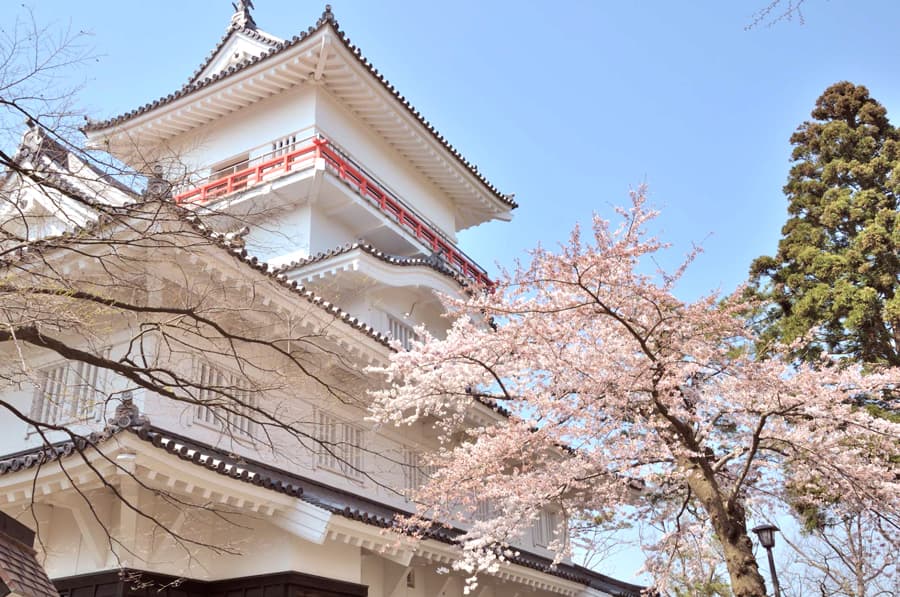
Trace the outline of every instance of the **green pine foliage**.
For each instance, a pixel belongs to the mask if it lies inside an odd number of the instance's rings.
[[[900,134],[890,123],[884,107],[872,98],[865,87],[842,81],[829,87],[817,101],[811,120],[803,123],[791,137],[793,165],[784,191],[787,197],[789,218],[784,226],[776,255],[758,257],[751,266],[751,291],[763,300],[761,353],[773,342],[798,343],[796,356],[812,363],[825,351],[871,365],[900,365],[900,226],[898,222],[898,197],[900,190]]]

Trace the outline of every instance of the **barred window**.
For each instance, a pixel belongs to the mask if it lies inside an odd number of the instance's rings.
[[[402,466],[403,478],[403,487],[408,494],[417,490],[423,486],[427,481],[431,477],[436,473],[437,467],[430,465],[425,465],[421,452],[411,449],[404,450]]]
[[[413,327],[393,316],[388,315],[388,333],[391,339],[399,341],[404,349],[409,350],[411,346],[412,341],[418,339]]]
[[[558,537],[563,520],[562,513],[557,510],[550,508],[546,508],[541,510],[539,517],[534,523],[532,529],[532,534],[533,542],[536,546],[543,547],[547,547],[552,541]]]
[[[364,432],[361,428],[341,420],[322,410],[316,412],[315,438],[318,443],[316,459],[317,466],[357,479],[363,477],[364,463]]]
[[[488,521],[494,517],[494,510],[493,505],[489,499],[484,498],[476,500],[476,508],[474,515],[475,520],[484,521]]]
[[[80,421],[99,420],[102,416],[101,409],[97,407],[102,403],[102,377],[100,367],[79,361],[62,363],[39,371],[37,384],[32,404],[31,417],[35,420],[49,424],[60,424]]]
[[[246,388],[246,384],[241,383],[239,376],[219,370],[207,363],[200,363],[198,369],[198,382],[200,387],[197,393],[198,402],[194,410],[194,422],[222,429],[238,435],[251,436],[255,430],[255,423],[252,419],[257,405],[257,398],[254,392]]]

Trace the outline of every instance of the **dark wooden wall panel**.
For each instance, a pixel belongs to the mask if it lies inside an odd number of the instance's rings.
[[[125,570],[121,572],[111,571],[60,579],[54,581],[61,597],[367,597],[368,590],[366,586],[295,572],[288,572],[209,582],[188,579],[174,584],[175,577],[133,570]],[[128,580],[140,576],[142,587]]]

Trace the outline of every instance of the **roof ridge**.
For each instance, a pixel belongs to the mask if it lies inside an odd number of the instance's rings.
[[[256,24],[250,12],[254,7],[252,0],[237,0],[237,3],[232,3],[232,5],[235,10],[231,18],[230,26],[238,26],[250,28],[255,28]]]
[[[235,26],[232,24],[226,30],[226,32],[213,49],[189,77],[186,84],[188,86],[197,83],[200,76],[210,65],[222,49],[233,36],[240,34],[261,42],[273,48],[284,41],[268,33],[260,30],[254,25],[252,28],[247,26]]]
[[[228,251],[234,258],[264,275],[280,286],[300,296],[310,303],[321,308],[350,327],[362,333],[371,339],[393,350],[390,338],[348,312],[310,290],[295,280],[290,280],[283,274],[270,267],[268,263],[250,254],[243,245],[242,239],[235,240],[230,234],[217,232],[202,222],[197,215],[183,207],[174,206],[186,213],[182,219],[200,233],[212,240],[215,244]]]

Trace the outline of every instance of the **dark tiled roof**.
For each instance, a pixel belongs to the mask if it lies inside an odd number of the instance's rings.
[[[173,455],[224,476],[297,498],[336,514],[384,528],[390,528],[398,511],[354,494],[333,488],[304,477],[298,476],[269,465],[242,457],[238,458],[231,454],[204,443],[154,427],[146,426],[132,429],[139,438]]]
[[[273,268],[273,273],[281,273],[300,268],[312,264],[324,261],[358,249],[386,263],[399,266],[414,266],[427,267],[444,275],[451,278],[464,287],[469,286],[469,281],[454,270],[439,256],[419,257],[410,257],[398,256],[387,253],[364,241],[348,243],[332,249],[318,253],[310,257],[290,262]]]
[[[0,534],[0,577],[10,591],[15,594],[30,597],[60,597],[44,569],[40,565],[33,549],[10,538]]]
[[[93,433],[73,439],[55,443],[51,445],[7,455],[0,459],[0,475],[36,468],[48,463],[95,447],[103,443],[122,429],[116,426],[111,426],[98,433]]]
[[[274,55],[279,54],[300,43],[334,20],[331,11],[326,11],[315,26],[290,39],[276,44],[266,53],[256,56],[251,56],[240,62],[234,64],[220,72],[198,81],[190,81],[178,90],[132,110],[111,118],[97,121],[87,118],[83,131],[98,131],[122,123],[186,96],[193,92],[207,87],[218,81],[258,63]],[[218,44],[213,54],[227,41],[230,31]],[[204,64],[208,63],[210,56]],[[335,21],[335,31],[337,26]]]
[[[110,426],[102,433],[12,455],[0,459],[0,475],[34,467],[45,462],[70,455],[80,450],[95,448],[119,432],[126,430],[153,446],[179,458],[223,476],[297,498],[341,517],[384,529],[395,528],[397,516],[411,513],[242,456],[238,457],[219,448],[149,425],[139,416],[134,419],[121,420],[119,425]],[[520,551],[509,558],[510,562],[581,584],[597,588],[615,595],[638,597],[643,587],[619,581],[576,565],[560,564],[552,567],[549,559],[527,552]],[[427,538],[453,545],[463,532],[458,529],[436,526],[427,532]]]
[[[231,25],[215,47],[191,76],[185,85],[189,86],[195,83],[200,75],[210,64],[219,52],[233,35],[239,33],[274,48],[279,42],[272,38],[259,32],[255,27],[246,26],[238,27]]]
[[[235,242],[232,235],[215,232],[212,228],[202,223],[199,217],[185,208],[172,206],[181,213],[182,218],[192,226],[194,230],[208,238],[215,244],[228,251],[234,258],[271,279],[276,283],[301,297],[308,302],[324,310],[338,320],[385,346],[390,348],[390,338],[354,316],[302,286],[296,281],[289,280],[286,276],[254,256],[250,255],[240,242]]]
[[[343,517],[381,528],[394,528],[396,516],[410,514],[405,511],[368,499],[262,463],[241,457],[239,462],[234,456],[212,446],[157,428],[145,426],[131,429],[142,439],[178,457],[228,477],[296,497]],[[622,582],[579,566],[560,564],[552,568],[549,559],[527,552],[520,552],[510,558],[510,562],[569,580],[624,596],[639,595],[643,587]],[[458,529],[436,526],[428,532],[426,537],[453,545],[463,532]]]
[[[495,186],[444,137],[362,54],[361,49],[354,45],[341,29],[329,5],[325,9],[315,26],[300,34],[282,42],[274,43],[269,51],[261,55],[249,57],[243,61],[235,64],[216,74],[198,81],[193,78],[179,90],[118,116],[103,120],[96,121],[88,119],[84,127],[84,131],[98,131],[114,126],[151,111],[213,84],[295,46],[325,27],[331,27],[337,37],[356,58],[379,82],[449,153],[487,188],[493,196],[513,209],[518,207],[512,196],[503,193]],[[226,41],[231,32],[229,31],[216,47],[211,55],[201,67],[201,72]]]

